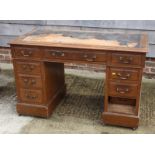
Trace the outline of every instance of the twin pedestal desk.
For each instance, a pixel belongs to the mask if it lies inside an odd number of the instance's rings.
[[[27,34],[16,39],[10,43],[15,75],[18,101],[16,108],[18,113],[21,115],[26,115],[43,117],[48,118],[52,113],[54,109],[66,93],[66,88],[64,74],[64,63],[77,63],[100,64],[104,64],[106,68],[105,90],[104,99],[103,112],[101,117],[104,124],[115,125],[134,128],[137,128],[139,123],[139,112],[141,88],[142,75],[145,62],[145,58],[147,50],[147,34],[121,33],[108,33],[85,31],[54,31],[50,28],[43,28],[41,29],[37,29],[28,34]]]

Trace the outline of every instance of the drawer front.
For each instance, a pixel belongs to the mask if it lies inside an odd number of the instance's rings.
[[[110,79],[115,80],[122,80],[127,81],[125,80],[138,81],[139,79],[139,74],[140,74],[138,69],[134,69],[120,68],[110,68],[109,77]]]
[[[25,48],[19,47],[17,48],[18,47],[14,48],[13,52],[13,56],[16,58],[32,59],[35,58],[40,59],[42,57],[42,53],[39,49],[35,48]]]
[[[112,53],[111,58],[111,64],[116,65],[123,65],[124,67],[124,65],[128,66],[132,65],[133,66],[141,66],[142,64],[142,56],[137,54],[131,55],[133,54],[122,54]]]
[[[87,52],[88,53],[84,52],[86,53],[81,53],[81,60],[88,62],[100,62],[105,63],[107,58],[106,57],[106,53],[101,53],[97,52],[99,53],[93,53],[95,54],[91,53]]]
[[[40,90],[34,90],[20,89],[20,98],[21,102],[31,103],[36,104],[34,103],[38,104],[41,104],[42,102],[42,91]]]
[[[40,77],[34,76],[36,77],[32,77],[21,75],[19,77],[19,84],[21,88],[33,89],[34,88],[42,88],[42,82]]]
[[[124,97],[136,97],[138,92],[138,84],[119,84],[114,82],[110,82],[109,85],[109,95],[113,96]]]
[[[39,75],[41,72],[41,66],[39,62],[28,62],[16,61],[15,63],[17,70],[18,73],[24,74],[35,75]]]
[[[73,50],[67,49],[69,50],[61,49],[46,49],[45,52],[45,57],[46,59],[50,59],[55,60],[53,59],[66,60],[70,60],[90,62],[104,62],[102,63],[106,62],[106,53],[102,52],[91,52],[84,50]]]

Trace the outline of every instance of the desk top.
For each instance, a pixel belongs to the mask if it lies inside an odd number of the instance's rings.
[[[146,34],[131,33],[125,32],[127,33],[105,33],[98,31],[87,31],[81,30],[75,31],[71,30],[69,31],[65,31],[59,30],[61,31],[56,31],[51,28],[38,28],[40,29],[36,29],[29,33],[17,38],[10,43],[12,45],[31,45],[40,46],[61,47],[73,48],[88,49],[109,50],[122,51],[143,52],[147,52],[148,50],[148,39]]]

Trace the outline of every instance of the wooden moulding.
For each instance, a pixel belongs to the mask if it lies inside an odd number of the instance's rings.
[[[109,125],[113,125],[127,127],[135,129],[138,128],[139,122],[139,116],[129,115],[120,114],[108,112],[103,112],[102,115],[102,119],[104,123],[104,124]]]
[[[49,102],[48,104],[42,105],[33,104],[25,103],[18,103],[16,107],[17,111],[19,115],[23,115],[34,116],[46,118],[50,117],[58,103],[59,103],[66,93],[66,85],[65,85],[59,89],[52,98]]]

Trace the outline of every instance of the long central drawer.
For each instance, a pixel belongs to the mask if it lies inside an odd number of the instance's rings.
[[[43,49],[44,53],[44,58],[48,60],[73,60],[77,61],[94,62],[100,62],[105,63],[107,58],[106,57],[106,53],[101,51],[91,51],[87,50],[65,49],[51,48],[53,49],[49,48],[50,49],[46,48],[48,49]]]

